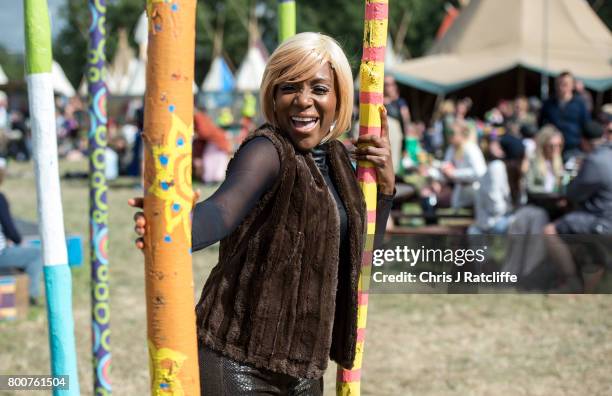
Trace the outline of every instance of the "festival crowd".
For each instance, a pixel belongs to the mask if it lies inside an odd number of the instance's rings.
[[[556,78],[554,95],[544,102],[535,97],[501,101],[481,118],[471,115],[472,98],[440,100],[429,124],[413,121],[406,101],[400,97],[399,88],[390,74],[384,80],[384,102],[389,118],[389,134],[396,177],[396,193],[393,213],[399,213],[406,203],[420,206],[424,226],[438,225],[442,217],[439,209],[466,214],[473,219],[467,231],[469,235],[486,234],[612,234],[612,121],[612,104],[604,105],[599,113],[593,115],[593,100],[583,84],[566,71]],[[223,181],[228,162],[238,145],[259,123],[256,98],[248,93],[236,107],[217,110],[214,117],[198,105],[194,115],[193,165],[194,181],[217,184]],[[114,119],[108,119],[106,174],[109,181],[121,176],[142,177],[144,110],[141,99],[134,99],[123,104],[121,125]],[[56,102],[56,122],[59,156],[68,160],[79,160],[87,155],[89,125],[84,102],[78,96],[69,99],[57,97]],[[27,109],[9,111],[6,93],[0,92],[0,157],[27,162],[31,157],[31,138]],[[10,220],[2,220],[3,233],[16,243],[20,241]],[[567,280],[573,280],[576,272],[575,265],[565,263],[561,266]],[[358,134],[358,109],[356,105],[352,133],[346,135],[345,140]],[[387,227],[389,231],[403,226],[393,214]],[[0,242],[0,267],[7,251]],[[0,205],[0,212],[6,212],[2,219],[10,218],[10,213]]]

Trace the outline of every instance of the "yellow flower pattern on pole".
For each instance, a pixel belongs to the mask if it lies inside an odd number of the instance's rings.
[[[184,396],[185,394],[182,385],[178,376],[182,366],[187,357],[179,352],[166,348],[156,349],[155,345],[149,341],[150,363],[150,375],[153,383],[151,388],[156,396],[165,396],[169,395],[178,396]]]
[[[152,150],[156,168],[155,179],[148,192],[164,201],[164,215],[166,231],[164,242],[171,242],[170,235],[176,227],[182,224],[186,236],[191,244],[190,214],[193,202],[193,195],[186,187],[190,185],[192,144],[190,140],[193,132],[193,123],[186,125],[176,114],[171,114],[171,129],[165,137],[163,144],[154,146]]]

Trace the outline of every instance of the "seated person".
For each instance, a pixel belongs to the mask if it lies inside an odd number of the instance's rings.
[[[4,269],[17,269],[25,271],[29,277],[29,300],[31,305],[37,305],[40,292],[40,283],[43,266],[42,260],[41,251],[38,247],[31,247],[19,246],[22,240],[21,236],[15,226],[10,211],[8,201],[2,192],[0,192],[0,223],[1,227],[0,238],[0,272]],[[6,160],[0,157],[0,183],[2,182],[6,168]],[[16,245],[8,246],[7,239],[13,242]]]
[[[568,213],[553,223],[548,224],[545,228],[544,233],[553,236],[546,240],[553,245],[549,250],[555,254],[554,261],[559,265],[566,282],[570,287],[580,286],[576,266],[567,247],[556,235],[561,234],[589,234],[608,235],[612,234],[612,171],[612,144],[604,136],[604,129],[596,122],[590,121],[585,126],[582,133],[581,148],[586,154],[577,176],[570,183],[567,188],[567,199],[575,206],[575,210]],[[589,274],[583,274],[583,286],[585,292],[592,292],[603,275],[604,269],[601,267]]]
[[[562,148],[564,143],[563,136],[553,125],[546,125],[536,135],[536,143],[535,156],[531,159],[529,169],[527,173],[527,191],[530,193],[548,193],[559,192],[563,170]]]
[[[449,148],[448,148],[440,171],[446,182],[453,185],[449,203],[447,188],[436,183],[421,190],[421,204],[425,219],[427,224],[436,224],[436,207],[448,207],[448,203],[455,210],[472,207],[474,203],[474,197],[479,187],[479,180],[486,172],[487,168],[485,160],[481,150],[475,142],[475,137],[467,122],[457,120],[453,125]]]
[[[510,135],[506,135],[499,139],[493,136],[489,137],[486,156],[489,161],[485,175],[480,179],[480,186],[475,198],[475,222],[468,230],[468,234],[506,234],[512,219],[512,213],[517,199],[512,197],[519,195],[520,176],[526,167],[525,147],[520,139]]]
[[[227,139],[225,130],[217,126],[207,113],[197,110],[194,114],[194,135],[193,152],[192,156],[196,173],[204,183],[217,183],[224,181],[226,169],[229,161],[229,156],[232,149],[230,141]],[[232,121],[227,117],[228,113],[225,112],[223,122],[228,123]],[[228,116],[231,117],[231,111]]]

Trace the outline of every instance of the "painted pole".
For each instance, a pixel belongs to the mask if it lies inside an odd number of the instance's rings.
[[[387,35],[388,0],[365,0],[365,15],[363,53],[360,68],[360,135],[371,134],[381,136],[381,123],[379,109],[383,104],[384,59]],[[357,327],[357,341],[356,354],[352,369],[348,370],[338,366],[336,390],[337,395],[350,396],[360,395],[360,385],[367,316],[368,297],[372,260],[372,254],[376,219],[377,185],[375,166],[367,160],[358,162],[357,177],[366,201],[367,217],[367,233],[359,277]]]
[[[106,71],[105,45],[106,41],[106,0],[88,0],[92,19],[89,29],[89,45],[87,73],[89,96],[89,112],[90,126],[89,135],[90,237],[92,324],[92,345],[94,372],[94,396],[111,395],[110,372],[111,359],[110,342],[109,272],[108,257],[108,222],[107,183],[105,175],[105,152],[107,145],[107,126],[106,103],[107,91],[105,81]]]
[[[36,179],[39,228],[42,245],[51,359],[51,374],[56,375],[69,375],[69,390],[53,390],[53,395],[80,395],[79,388],[72,308],[72,283],[66,246],[59,178],[55,121],[55,107],[52,84],[52,52],[49,14],[46,0],[24,0],[25,33],[26,43],[26,65],[29,105],[33,138],[33,148]]]
[[[278,40],[279,44],[296,34],[296,7],[295,0],[278,0]]]
[[[196,337],[191,250],[191,224],[190,216],[193,205],[191,147],[193,131],[193,93],[195,38],[195,18],[196,0],[147,0],[147,13],[149,21],[149,36],[144,128],[145,158],[144,180],[145,184],[144,212],[147,219],[145,242],[145,258],[149,354],[152,395],[199,395],[199,372]]]

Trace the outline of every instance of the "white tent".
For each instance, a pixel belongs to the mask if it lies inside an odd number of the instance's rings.
[[[229,67],[222,56],[217,56],[213,61],[209,71],[200,88],[205,92],[225,92],[232,91],[235,86],[235,80]]]
[[[1,66],[0,64],[0,85],[3,85],[8,83],[9,81],[7,76]]]
[[[139,56],[135,56],[133,49],[129,47],[126,31],[120,31],[119,36],[119,40],[117,52],[109,70],[107,84],[110,93],[119,96],[144,96],[146,89],[146,55],[148,40],[148,25],[146,13],[142,13],[134,30],[134,40],[140,45]],[[193,86],[193,93],[196,93],[198,89],[194,81]]]
[[[82,78],[78,88],[77,91],[79,95],[79,96],[84,97],[88,95],[88,88],[87,77],[85,74]]]
[[[73,97],[76,93],[73,87],[67,78],[61,66],[55,61],[53,61],[52,66],[52,80],[53,88],[54,92],[63,95],[67,97]]]
[[[391,71],[400,83],[434,94],[446,94],[466,87],[485,79],[518,67],[537,72],[546,72],[553,76],[567,69],[584,81],[585,85],[594,90],[602,91],[612,88],[612,35],[585,0],[472,0],[468,6],[463,10],[443,37],[432,47],[427,56],[407,61],[393,67]]]
[[[146,12],[143,12],[140,17],[134,29],[134,41],[138,44],[140,48],[139,52],[139,58],[146,59],[146,50],[148,43],[148,21],[147,17]]]
[[[119,31],[119,36],[117,50],[113,60],[108,67],[107,78],[107,87],[110,94],[117,95],[123,95],[127,88],[131,72],[135,69],[135,65],[137,62],[134,51],[129,45],[127,33],[124,28]]]
[[[387,42],[385,50],[385,54],[384,63],[386,69],[391,69],[401,62],[402,58],[397,54],[395,53],[394,48],[394,44],[392,39],[390,35],[387,36]]]
[[[120,94],[128,96],[141,96],[145,94],[146,86],[146,60],[142,59],[132,59],[129,65],[127,79],[124,80],[125,85],[121,87]]]
[[[238,90],[243,92],[248,91],[259,91],[265,69],[266,63],[265,59],[260,49],[255,45],[251,45],[238,70],[236,76],[236,86]]]

